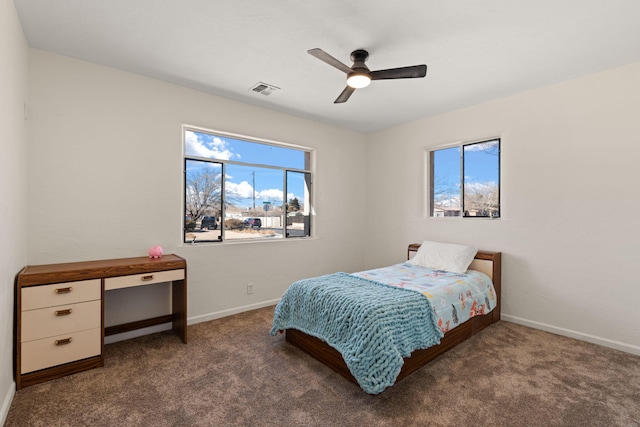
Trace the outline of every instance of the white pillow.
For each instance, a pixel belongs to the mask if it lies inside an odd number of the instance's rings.
[[[477,248],[458,244],[444,243],[429,241],[424,241],[421,245],[416,254],[410,261],[411,263],[429,268],[435,270],[440,270],[458,273],[465,273],[473,260],[477,252]]]

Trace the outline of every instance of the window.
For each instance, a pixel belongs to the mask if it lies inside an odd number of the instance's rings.
[[[183,131],[184,147],[184,243],[218,242],[234,240],[269,239],[278,239],[310,236],[311,198],[311,150],[265,141],[193,128],[185,127]]]
[[[452,217],[456,216],[494,218],[500,217],[500,139],[487,140],[436,150],[430,151],[429,162],[430,177],[429,181],[430,195],[430,217]]]

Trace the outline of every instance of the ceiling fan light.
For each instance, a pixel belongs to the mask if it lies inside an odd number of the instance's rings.
[[[366,87],[370,84],[371,80],[370,76],[366,74],[361,74],[353,73],[348,76],[347,81],[348,86],[357,89]]]

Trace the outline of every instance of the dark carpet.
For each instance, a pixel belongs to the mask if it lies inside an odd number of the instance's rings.
[[[614,350],[502,321],[491,326],[377,396],[368,395],[355,385],[284,341],[284,336],[272,337],[268,334],[272,318],[273,306],[189,327],[189,344],[185,345],[171,332],[155,334],[106,346],[106,366],[23,389],[16,393],[5,426],[640,426],[640,357]]]

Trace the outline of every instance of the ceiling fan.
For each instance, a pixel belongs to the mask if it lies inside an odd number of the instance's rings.
[[[360,49],[356,50],[351,53],[352,67],[349,67],[319,48],[307,50],[309,54],[334,67],[346,73],[347,75],[347,86],[333,103],[345,103],[356,89],[368,86],[372,80],[394,79],[415,78],[421,78],[426,76],[427,68],[426,64],[388,69],[372,71],[365,65],[365,61],[369,58],[369,53],[365,50]]]

